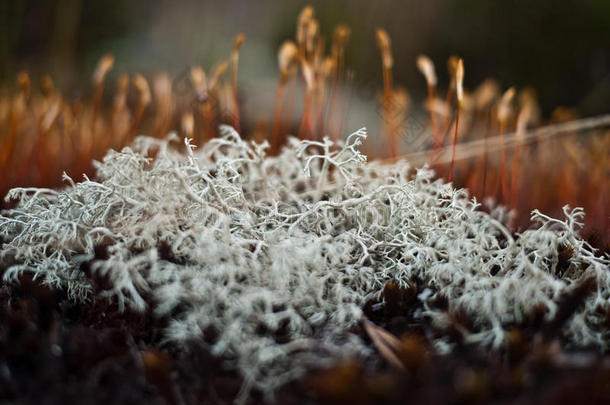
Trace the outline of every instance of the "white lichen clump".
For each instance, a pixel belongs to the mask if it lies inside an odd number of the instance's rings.
[[[6,198],[19,199],[18,206],[0,215],[1,258],[13,265],[3,274],[6,281],[27,270],[43,283],[67,290],[75,300],[89,300],[94,291],[91,279],[80,268],[83,262],[93,260],[91,271],[111,284],[99,293],[138,312],[150,305],[156,315],[172,317],[164,336],[171,342],[202,339],[206,332],[213,331],[209,350],[225,359],[244,376],[243,396],[254,386],[270,395],[278,386],[303,374],[308,367],[328,364],[343,356],[366,356],[369,350],[351,329],[361,320],[363,303],[379,296],[390,279],[404,288],[418,278],[435,294],[446,296],[450,310],[464,311],[476,321],[476,332],[464,330],[467,341],[497,347],[504,341],[507,325],[516,323],[543,307],[549,320],[555,315],[558,298],[581,277],[594,277],[597,287],[582,309],[569,320],[562,333],[576,345],[592,345],[606,351],[610,346],[610,332],[601,324],[610,307],[610,274],[608,257],[601,257],[577,235],[583,211],[565,209],[566,221],[558,221],[534,211],[533,218],[541,227],[514,236],[497,218],[482,211],[466,192],[434,179],[430,169],[411,170],[405,161],[390,165],[368,163],[358,148],[366,134],[363,129],[349,136],[338,149],[331,142],[291,141],[278,157],[265,157],[266,144],[246,143],[230,127],[222,127],[222,136],[195,150],[187,141],[185,154],[174,136],[164,140],[141,137],[120,152],[110,151],[97,168],[97,179],[75,183],[66,176],[68,187],[60,191],[44,189],[13,189]],[[425,305],[425,313],[437,327],[448,321],[447,312]],[[558,251],[561,246],[571,249],[568,270],[558,271]],[[95,260],[95,246],[107,246],[107,258]],[[441,338],[435,343],[439,349],[451,350],[449,343]]]

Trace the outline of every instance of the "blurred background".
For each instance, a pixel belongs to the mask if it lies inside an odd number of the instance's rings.
[[[100,56],[111,51],[116,57],[115,67],[109,77],[110,81],[122,71],[136,71],[148,74],[166,70],[174,77],[190,65],[201,64],[206,70],[215,62],[227,57],[236,33],[243,32],[247,35],[240,62],[240,79],[245,85],[277,77],[276,52],[282,41],[294,37],[295,21],[299,11],[308,3],[314,6],[324,34],[330,35],[335,24],[344,23],[351,27],[352,33],[346,52],[346,67],[355,71],[355,83],[381,84],[379,56],[374,37],[375,27],[385,27],[393,40],[396,82],[405,86],[416,97],[425,95],[425,83],[415,66],[415,58],[420,53],[426,53],[436,62],[441,87],[446,86],[445,62],[451,54],[458,54],[464,59],[466,67],[466,87],[473,87],[489,75],[498,79],[503,88],[514,85],[520,88],[529,85],[537,89],[543,113],[547,116],[558,105],[576,107],[582,116],[606,112],[610,103],[610,1],[604,0],[528,1],[451,0],[405,1],[383,0],[285,1],[209,0],[116,0],[94,1],[72,0],[3,0],[0,5],[0,81],[13,83],[18,70],[27,69],[33,77],[48,72],[65,92],[83,91]]]
[[[327,114],[331,121],[339,115],[339,134],[346,134],[366,125],[370,135],[364,150],[371,157],[388,157],[387,119],[378,109],[383,78],[380,54],[375,37],[376,28],[385,27],[392,41],[395,96],[405,95],[399,109],[409,117],[395,116],[400,125],[400,154],[431,147],[433,128],[423,105],[427,91],[426,82],[414,63],[419,54],[425,53],[436,63],[441,101],[449,84],[447,61],[452,54],[464,58],[466,89],[473,90],[489,76],[499,80],[492,104],[463,118],[460,140],[481,139],[502,132],[494,117],[501,93],[513,85],[519,92],[507,132],[516,130],[524,89],[533,88],[543,118],[531,126],[610,113],[610,0],[529,1],[451,0],[336,0],[332,1],[160,0],[1,0],[0,9],[0,170],[7,175],[0,179],[0,196],[16,185],[60,186],[62,171],[78,178],[83,172],[92,173],[91,159],[101,159],[109,147],[120,148],[140,133],[160,137],[182,126],[182,134],[215,132],[217,121],[233,123],[232,117],[240,117],[243,136],[269,140],[272,134],[295,134],[304,110],[298,88],[283,99],[279,98],[277,50],[286,39],[294,40],[297,17],[305,5],[312,4],[328,51],[335,26],[342,23],[352,28],[345,52],[345,88],[337,93],[342,114]],[[527,226],[532,208],[560,217],[564,203],[586,208],[589,240],[610,252],[610,134],[607,123],[593,131],[575,131],[569,136],[507,151],[505,168],[503,151],[481,155],[457,164],[454,185],[467,188],[480,200],[490,196],[519,212],[517,227]],[[209,74],[217,62],[229,59],[237,33],[246,34],[239,58],[238,95],[233,90],[229,72],[224,79],[228,87],[216,90],[228,100],[238,100],[230,109],[206,110],[214,101],[187,94],[180,89],[193,88],[189,67],[199,65]],[[151,83],[153,102],[148,106],[124,85],[139,72]],[[92,73],[103,55],[114,54],[114,66],[105,78],[106,92],[92,84]],[[447,110],[445,135],[452,131],[454,109],[449,92],[442,104]],[[41,96],[39,89],[46,73],[52,77],[56,93],[51,89]],[[434,167],[440,177],[447,177],[447,162]],[[443,146],[451,146],[451,137],[444,136]],[[280,116],[274,107],[287,103]],[[403,85],[410,95],[397,90]],[[184,100],[193,96],[193,104]]]

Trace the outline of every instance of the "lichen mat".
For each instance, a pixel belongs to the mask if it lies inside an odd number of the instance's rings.
[[[405,287],[417,279],[427,284],[430,294],[421,300],[444,296],[450,309],[467,312],[475,320],[474,331],[463,331],[468,342],[498,348],[506,341],[506,325],[518,323],[543,307],[546,318],[553,318],[559,297],[586,279],[594,283],[594,290],[580,310],[565,324],[562,333],[571,344],[609,349],[610,333],[603,324],[610,310],[610,258],[599,254],[577,235],[583,210],[564,208],[565,220],[556,220],[534,211],[531,218],[538,228],[513,235],[503,223],[507,212],[500,206],[487,213],[464,191],[434,179],[428,168],[413,170],[405,160],[390,164],[368,161],[358,148],[366,137],[364,128],[352,134],[342,143],[291,140],[278,156],[265,156],[267,145],[243,141],[231,127],[222,126],[220,136],[196,150],[187,139],[183,145],[175,135],[162,140],[142,136],[120,152],[110,150],[97,166],[97,178],[76,183],[66,176],[67,187],[62,190],[16,188],[6,198],[18,200],[18,205],[0,215],[1,260],[10,265],[3,278],[14,281],[21,272],[31,272],[41,283],[66,290],[72,299],[85,302],[95,294],[117,301],[119,310],[152,310],[157,317],[172,317],[163,334],[169,343],[201,339],[205,331],[214,331],[215,338],[206,345],[245,378],[238,401],[246,399],[253,387],[271,397],[278,387],[303,375],[310,367],[322,367],[349,356],[368,357],[372,350],[349,328],[358,327],[366,301],[379,297],[388,280]],[[447,321],[447,312],[425,305],[422,315],[438,326]],[[438,352],[451,352],[452,343],[442,336],[433,342]],[[558,250],[570,249],[569,265],[558,267]],[[104,246],[105,258],[95,257],[100,246]],[[81,271],[83,262],[91,263],[88,272]],[[102,289],[93,282],[100,279],[106,280]]]

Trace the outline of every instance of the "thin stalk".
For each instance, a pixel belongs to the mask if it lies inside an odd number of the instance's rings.
[[[458,133],[460,116],[462,106],[463,98],[463,90],[464,68],[463,60],[459,59],[457,62],[455,74],[457,106],[457,110],[455,128],[451,163],[449,175],[449,182],[452,182],[454,170],[456,150]]]
[[[483,162],[483,170],[482,189],[481,196],[484,197],[486,192],[487,173],[488,167],[487,163],[488,147],[488,140],[489,132],[491,128],[491,119],[492,111],[490,108],[487,118],[486,129],[484,135],[484,140],[483,149],[484,149],[482,158]]]
[[[502,193],[501,197],[503,202],[506,202],[507,195],[506,172],[506,161],[504,139],[505,126],[505,122],[503,119],[500,123],[499,135],[500,137],[500,148],[501,162],[500,179],[501,193]]]
[[[452,182],[453,178],[454,168],[455,162],[456,150],[458,134],[458,130],[461,110],[461,104],[462,104],[461,100],[459,100],[457,106],[456,121],[454,135],[452,154],[452,156],[449,174],[448,181]]]
[[[519,172],[521,149],[521,145],[522,144],[518,143],[515,148],[512,167],[511,180],[511,189],[510,198],[509,202],[510,202],[512,208],[516,208],[516,203],[518,190],[519,186],[518,182],[519,178]]]

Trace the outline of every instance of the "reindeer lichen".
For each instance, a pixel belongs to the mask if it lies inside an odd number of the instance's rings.
[[[610,309],[610,274],[608,257],[601,256],[578,235],[582,210],[565,208],[566,221],[555,220],[535,211],[532,218],[540,227],[515,235],[496,216],[485,213],[466,192],[434,179],[431,169],[412,170],[405,160],[390,165],[367,161],[359,149],[366,131],[358,130],[337,147],[328,138],[321,142],[291,140],[278,156],[265,156],[266,144],[246,143],[231,127],[221,127],[222,137],[211,140],[198,151],[186,140],[186,154],[174,135],[164,140],[140,137],[120,152],[110,150],[97,167],[97,178],[76,183],[66,176],[67,186],[62,190],[14,188],[6,198],[19,200],[18,205],[0,215],[1,258],[14,264],[4,273],[4,280],[15,279],[20,272],[31,272],[40,282],[66,290],[75,301],[87,301],[95,292],[117,302],[120,309],[143,310],[149,305],[157,316],[172,316],[164,335],[168,341],[202,340],[205,331],[214,331],[215,339],[205,345],[243,375],[242,400],[253,387],[270,395],[281,385],[302,375],[310,367],[319,367],[346,356],[368,356],[370,351],[357,335],[349,331],[361,321],[364,302],[379,297],[388,280],[407,287],[414,279],[423,280],[433,293],[447,298],[450,311],[466,311],[475,321],[475,331],[464,330],[467,341],[498,348],[505,340],[506,325],[514,324],[543,307],[549,320],[556,313],[559,297],[582,277],[594,277],[597,288],[580,311],[569,320],[561,333],[575,345],[592,345],[606,351],[610,346],[610,333],[602,324]],[[448,322],[447,313],[425,303],[425,313],[437,326]],[[558,251],[563,245],[571,250],[567,268],[558,269]],[[109,281],[109,287],[100,291],[93,288],[92,275]],[[442,337],[435,342],[438,350],[452,350]],[[105,258],[95,258],[98,245],[106,248]],[[81,262],[91,262],[90,275],[81,270]]]

